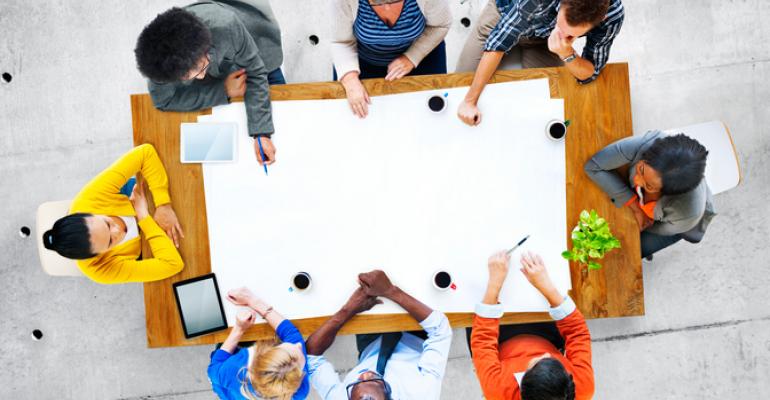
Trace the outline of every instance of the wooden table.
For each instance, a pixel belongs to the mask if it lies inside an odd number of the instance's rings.
[[[596,82],[580,86],[565,68],[552,68],[506,71],[500,71],[493,76],[492,83],[543,78],[549,78],[551,98],[565,98],[565,118],[572,121],[566,141],[567,238],[582,209],[594,209],[608,220],[615,236],[621,241],[623,248],[610,252],[602,262],[603,268],[595,272],[571,262],[572,296],[587,319],[644,315],[644,307],[639,234],[632,213],[614,207],[605,194],[583,173],[583,165],[595,152],[615,140],[632,135],[632,124],[627,64],[609,64]],[[148,347],[158,347],[207,344],[225,341],[228,331],[185,340],[172,291],[172,283],[209,273],[211,269],[202,168],[196,164],[181,164],[179,146],[180,122],[197,122],[197,115],[210,114],[210,109],[189,113],[163,112],[154,109],[149,94],[131,95],[134,144],[152,143],[156,148],[168,173],[173,206],[187,237],[181,243],[180,252],[185,262],[185,269],[175,276],[161,281],[146,283],[144,289]],[[385,82],[382,78],[363,82],[371,96],[471,85],[472,73],[403,78],[395,82]],[[340,83],[314,83],[279,85],[271,88],[272,101],[345,98],[345,93]],[[389,315],[360,315],[351,320],[339,333],[344,334],[379,332],[418,329],[418,324],[406,314]],[[502,322],[509,323],[551,320],[547,313],[507,313]],[[293,321],[304,335],[309,335],[325,321],[326,316]],[[270,336],[274,333],[266,324],[249,329],[243,340],[252,340]],[[453,327],[471,326],[473,313],[455,313],[447,315]]]

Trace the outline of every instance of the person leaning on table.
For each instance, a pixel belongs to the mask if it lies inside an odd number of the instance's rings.
[[[478,19],[475,29],[469,36],[458,60],[456,72],[476,71],[471,86],[457,112],[459,118],[468,125],[478,125],[481,121],[481,112],[476,105],[486,85],[497,69],[506,53],[518,46],[522,51],[522,64],[524,68],[552,67],[564,65],[580,83],[589,83],[597,78],[607,63],[613,41],[620,31],[624,18],[624,8],[620,0],[490,0]],[[586,43],[580,56],[573,48],[574,40],[586,35]]]
[[[450,28],[452,19],[448,0],[332,0],[334,7],[332,54],[335,72],[333,78],[343,84],[352,112],[363,119],[368,114],[369,96],[360,79],[372,78],[399,79],[407,75],[445,74],[447,70],[444,39]]]
[[[323,399],[346,399],[360,400],[403,399],[438,400],[452,339],[452,330],[447,318],[443,313],[433,310],[392,284],[384,271],[377,270],[359,275],[360,287],[345,305],[307,339],[311,384]],[[357,335],[356,340],[359,353],[358,363],[342,381],[332,365],[322,355],[333,342],[340,328],[355,315],[371,308],[379,303],[378,296],[384,297],[396,303],[409,313],[425,331],[413,332],[400,332],[381,334]]]
[[[53,228],[43,233],[43,242],[46,248],[55,251],[64,257],[77,260],[82,274],[99,283],[111,284],[118,283],[155,281],[174,275],[183,269],[184,264],[175,246],[183,235],[179,222],[171,205],[166,172],[153,146],[149,144],[143,144],[131,150],[89,182],[75,197],[69,210],[70,214],[56,221]],[[140,172],[152,194],[156,209],[154,219],[149,213],[142,182],[134,182],[133,176]],[[140,231],[152,249],[153,258],[139,260],[141,253]]]
[[[271,138],[274,131],[268,85],[286,83],[281,70],[283,58],[279,25],[275,19],[268,0],[219,0],[198,2],[182,8],[172,8],[160,14],[143,29],[137,41],[135,52],[138,69],[148,80],[149,92],[155,107],[165,111],[193,111],[229,103],[231,98],[243,96],[246,109],[248,134],[254,138],[254,152],[259,163],[273,164],[276,151]],[[260,140],[267,160],[262,160],[258,140]]]
[[[212,352],[207,373],[215,393],[223,400],[250,399],[302,400],[308,397],[310,389],[306,356],[305,343],[301,334],[291,321],[285,318],[272,307],[254,295],[249,289],[242,287],[228,292],[227,299],[237,306],[247,307],[247,309],[239,312],[236,318],[236,324],[221,347]],[[274,329],[278,339],[258,341],[248,348],[240,348],[239,342],[246,331],[255,323],[257,313]]]
[[[491,256],[488,263],[489,277],[487,289],[481,303],[477,305],[472,327],[469,333],[472,359],[485,398],[489,400],[558,400],[585,400],[593,398],[594,388],[590,334],[584,318],[570,297],[561,295],[552,283],[540,256],[527,253],[521,257],[522,272],[530,283],[545,297],[551,307],[549,312],[555,323],[543,323],[500,326],[499,321],[503,314],[503,308],[499,301],[499,294],[509,271],[510,258],[504,251]]]
[[[683,239],[692,243],[700,242],[705,234],[706,228],[715,214],[711,192],[704,178],[704,174],[708,152],[699,142],[682,134],[669,136],[660,131],[651,131],[642,136],[635,136],[616,141],[595,154],[584,166],[586,173],[609,196],[615,207],[627,207],[633,212],[641,232],[641,256],[648,259],[656,252]],[[619,173],[618,168],[628,168],[627,179]]]

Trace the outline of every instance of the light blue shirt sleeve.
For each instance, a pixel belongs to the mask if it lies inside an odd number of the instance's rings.
[[[475,314],[483,318],[501,318],[503,315],[503,308],[502,304],[498,304],[492,305],[482,303],[478,303],[475,308]]]
[[[311,385],[317,392],[321,398],[325,400],[338,399],[346,399],[347,395],[345,392],[345,388],[342,383],[332,364],[322,356],[314,355],[308,355],[307,359]]]
[[[559,306],[549,309],[549,313],[552,318],[557,321],[564,319],[575,311],[576,306],[573,300],[569,296],[565,296],[563,302]]]
[[[434,310],[427,318],[420,323],[423,329],[427,332],[428,338],[424,341],[422,353],[418,364],[418,368],[423,376],[429,375],[441,381],[444,375],[452,339],[452,331],[447,317],[442,313]]]

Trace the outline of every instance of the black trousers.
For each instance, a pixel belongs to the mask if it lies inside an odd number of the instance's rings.
[[[501,325],[498,343],[501,344],[516,336],[526,334],[543,337],[554,345],[559,351],[563,353],[565,344],[563,338],[559,332],[555,322],[544,322],[540,323],[517,324],[509,325]],[[472,332],[472,328],[466,328],[466,338],[469,350],[472,353],[470,342]]]

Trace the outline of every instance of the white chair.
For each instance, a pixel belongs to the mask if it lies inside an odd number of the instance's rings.
[[[41,266],[46,273],[53,276],[84,276],[78,267],[76,261],[61,256],[54,251],[46,249],[43,243],[43,233],[52,227],[56,220],[67,215],[72,200],[65,200],[63,201],[54,201],[41,204],[38,208],[36,218],[36,232],[35,232]]]
[[[711,191],[715,195],[733,188],[740,184],[742,177],[738,158],[730,132],[726,125],[720,121],[712,121],[674,129],[665,130],[665,133],[671,135],[682,133],[698,141],[709,151],[705,173],[706,180]]]

